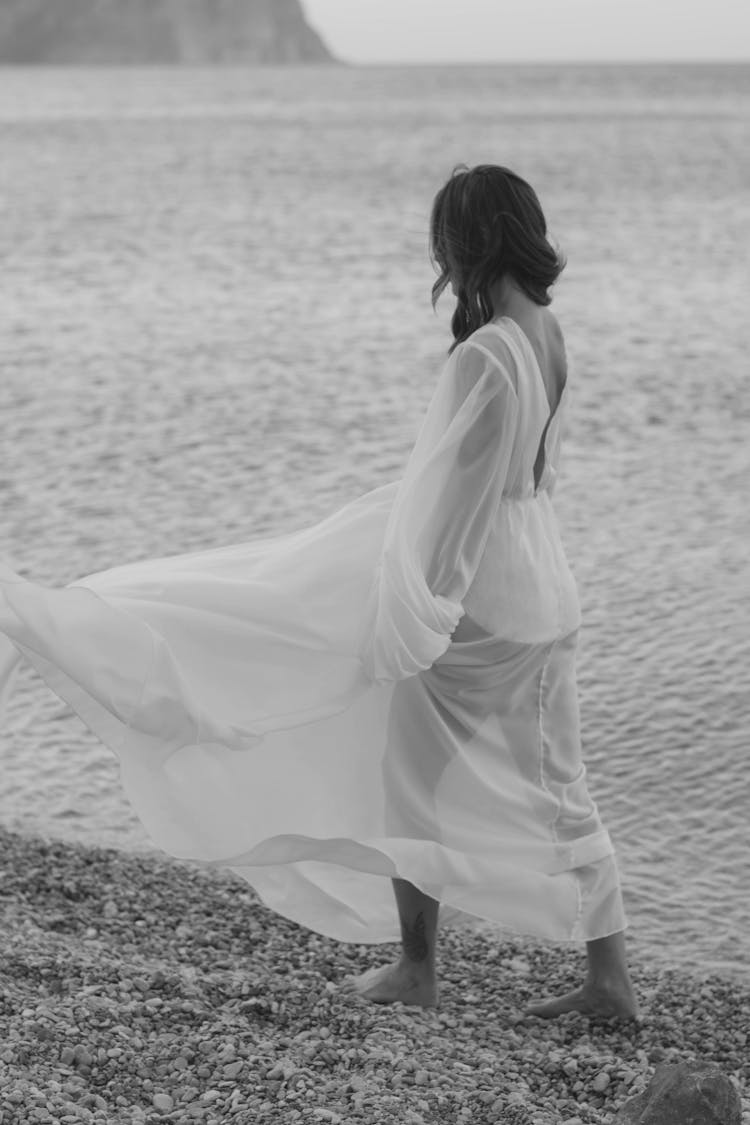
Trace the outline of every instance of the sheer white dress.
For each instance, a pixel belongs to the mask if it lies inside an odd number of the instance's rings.
[[[116,567],[56,589],[39,586],[0,565],[0,691],[6,696],[19,660],[26,659],[118,757],[124,791],[156,846],[175,856],[230,868],[251,884],[269,909],[342,942],[397,942],[401,934],[390,877],[404,878],[441,901],[440,925],[472,915],[519,933],[557,940],[588,940],[624,929],[625,921],[613,847],[588,790],[581,755],[575,661],[580,605],[551,504],[568,390],[552,415],[533,348],[517,324],[504,317],[480,329],[454,350],[441,373],[402,478],[375,489],[308,529],[238,545]]]

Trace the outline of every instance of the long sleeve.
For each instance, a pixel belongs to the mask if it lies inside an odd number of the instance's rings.
[[[376,682],[403,679],[431,666],[445,650],[463,612],[462,600],[476,575],[506,482],[517,424],[519,403],[511,378],[496,356],[468,340],[453,351],[440,377],[403,475],[388,522],[373,593],[372,622],[361,656],[366,675]]]

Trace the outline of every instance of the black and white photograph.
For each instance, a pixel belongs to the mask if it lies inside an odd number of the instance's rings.
[[[0,1125],[750,1125],[750,8],[736,0],[25,0],[0,0]]]

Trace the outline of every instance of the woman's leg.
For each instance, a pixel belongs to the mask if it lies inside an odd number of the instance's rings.
[[[627,967],[624,932],[620,932],[605,937],[587,942],[588,968],[587,981],[600,988],[621,989],[631,985]]]
[[[402,940],[402,951],[400,963],[415,974],[435,978],[437,926],[439,907],[439,902],[425,894],[412,884],[402,879],[391,879],[397,903],[400,921]]]
[[[533,1005],[527,1009],[528,1013],[543,1018],[552,1018],[572,1010],[606,1018],[638,1018],[638,1008],[627,966],[624,933],[620,932],[587,942],[588,971],[583,987],[561,997]]]
[[[393,879],[392,883],[398,909],[402,936],[402,953],[397,960],[385,966],[369,970],[351,981],[348,991],[355,991],[365,998],[376,1003],[389,1003],[400,1001],[405,1004],[426,1007],[436,1006],[439,994],[436,977],[436,948],[439,902],[425,894],[412,884],[402,879]]]
[[[580,836],[595,836],[602,832],[603,826],[595,803],[589,793],[582,758],[579,703],[575,665],[578,635],[577,629],[553,643],[543,674],[540,719],[542,750],[540,770],[546,792],[559,802],[554,827],[558,840],[571,841]],[[566,995],[533,1006],[529,1011],[534,1015],[550,1018],[572,1010],[605,1017],[634,1017],[639,1014],[627,967],[624,932],[619,930],[609,935],[586,942],[588,970],[582,987]],[[577,869],[583,931],[624,926],[625,922],[616,861],[613,854]]]

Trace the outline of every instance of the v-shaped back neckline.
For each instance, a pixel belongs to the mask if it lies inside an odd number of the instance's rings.
[[[502,335],[503,329],[499,321],[507,321],[515,327],[517,335],[530,354],[533,368],[536,372],[549,413],[543,429],[535,460],[532,469],[532,497],[537,498],[542,490],[544,483],[548,478],[549,470],[547,455],[547,443],[551,427],[556,421],[559,416],[567,387],[568,378],[567,373],[555,407],[550,405],[547,393],[547,388],[536,353],[527,335],[518,323],[508,316],[491,321]]]
[[[547,388],[536,353],[527,335],[518,322],[506,315],[489,322],[500,329],[500,321],[504,321],[513,325],[530,354],[532,362],[542,388],[549,412],[545,428],[545,434],[553,420],[558,414],[567,389],[568,381],[567,374],[556,403],[554,407],[550,404],[547,392]]]

